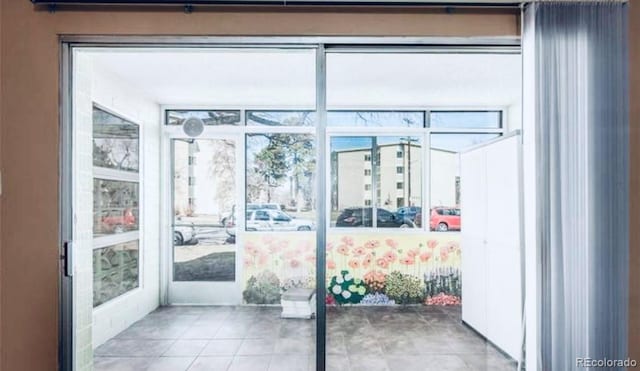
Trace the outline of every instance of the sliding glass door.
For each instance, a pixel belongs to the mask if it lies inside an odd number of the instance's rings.
[[[141,281],[129,285],[151,298],[150,302],[176,306],[167,312],[187,313],[169,340],[185,340],[202,345],[206,355],[231,357],[233,362],[257,361],[251,367],[283,369],[293,364],[308,369],[395,369],[399,365],[420,367],[436,359],[457,368],[482,366],[489,359],[508,370],[519,354],[503,355],[465,324],[461,307],[461,260],[474,256],[463,253],[462,234],[468,231],[462,210],[460,155],[470,148],[519,128],[519,83],[514,78],[520,61],[517,53],[419,51],[408,53],[377,47],[371,52],[341,46],[327,52],[324,44],[293,45],[284,47],[153,48],[153,54],[124,48],[103,61],[117,72],[135,62],[152,58],[158,63],[187,63],[197,80],[166,74],[143,76],[165,88],[158,111],[153,133],[141,119],[141,163],[150,164],[140,177],[114,178],[113,171],[102,171],[95,200],[101,208],[103,234],[149,237],[153,226],[159,236],[137,246],[128,240],[103,254],[141,256],[147,267],[156,263],[160,269],[140,268]],[[131,205],[108,202],[109,192],[131,195]],[[155,306],[117,331],[121,332],[154,310]],[[215,355],[215,345],[235,347]],[[128,181],[127,187],[113,185],[112,181]],[[130,297],[123,294],[120,303],[129,305]],[[135,86],[135,73],[128,82]],[[137,181],[144,192],[137,193]],[[152,284],[161,281],[158,291]]]

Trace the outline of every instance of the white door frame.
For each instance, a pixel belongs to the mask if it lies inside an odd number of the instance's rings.
[[[164,304],[171,305],[237,305],[242,303],[242,271],[243,265],[238,263],[243,261],[242,252],[237,246],[242,246],[242,233],[236,233],[235,281],[173,281],[173,270],[174,248],[173,240],[174,206],[173,166],[174,162],[172,146],[173,141],[177,139],[220,140],[232,140],[235,144],[235,158],[236,166],[244,160],[244,136],[239,133],[221,133],[217,130],[210,130],[206,128],[202,135],[192,139],[174,127],[163,131],[161,150],[162,179],[167,180],[162,182],[161,221],[162,228],[161,239],[161,300]],[[245,219],[236,216],[244,215],[244,203],[245,199],[244,184],[245,180],[244,175],[241,171],[236,171],[235,177],[236,223],[237,231],[244,230]]]

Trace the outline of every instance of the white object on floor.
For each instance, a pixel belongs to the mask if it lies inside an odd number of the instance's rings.
[[[283,293],[281,297],[282,314],[281,315],[282,318],[304,318],[308,319],[312,318],[316,311],[316,299],[315,290],[310,288],[291,288]]]

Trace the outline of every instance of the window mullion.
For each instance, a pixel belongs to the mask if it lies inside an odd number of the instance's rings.
[[[378,158],[379,152],[377,144],[377,136],[371,137],[372,149],[371,153],[372,175],[372,227],[377,229],[377,208],[379,207],[378,192],[378,179],[377,175],[379,171],[380,161]],[[365,213],[363,216],[364,221],[364,217]]]
[[[99,167],[93,167],[93,177],[106,180],[119,181],[138,183],[140,182],[139,172],[131,172]]]

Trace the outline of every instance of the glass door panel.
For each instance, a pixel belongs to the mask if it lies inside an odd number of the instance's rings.
[[[221,292],[234,290],[237,279],[235,220],[235,206],[238,201],[238,193],[236,181],[236,139],[208,138],[206,139],[172,139],[173,219],[173,243],[171,275],[172,277],[170,297],[172,301],[179,297],[179,302],[202,304],[229,303],[229,297],[221,297]]]

